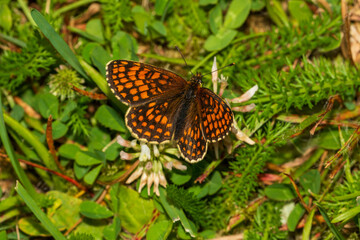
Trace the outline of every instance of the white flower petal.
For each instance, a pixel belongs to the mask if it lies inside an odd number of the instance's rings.
[[[167,182],[164,174],[162,173],[164,172],[160,172],[159,175],[159,181],[160,185],[162,185],[165,189],[167,185]]]
[[[146,185],[148,176],[146,172],[147,171],[144,171],[141,177],[139,188],[138,192],[140,193],[143,187]]]
[[[117,143],[124,147],[130,148],[131,146],[131,142],[127,140],[126,140],[119,135],[116,137],[116,139]]]
[[[147,144],[143,143],[140,143],[141,147],[141,150],[139,160],[142,161],[146,161],[151,159],[151,154],[150,149]]]
[[[157,196],[160,196],[159,189],[159,175],[157,174],[154,179],[154,190],[153,190]]]
[[[232,107],[231,109],[234,111],[243,112],[249,112],[253,110],[256,106],[254,103],[251,103],[251,104],[243,106]]]
[[[142,167],[138,167],[127,180],[126,183],[126,184],[130,184],[131,183],[135,180],[140,177],[142,173],[144,168],[141,166]]]
[[[120,159],[123,160],[131,160],[135,158],[135,155],[133,154],[128,153],[124,151],[121,151],[120,154]]]
[[[155,175],[155,173],[153,172],[151,172],[147,180],[147,183],[148,195],[150,195],[150,189],[153,183],[155,178],[156,178]],[[154,186],[155,188],[155,185]]]
[[[218,74],[216,61],[216,57],[215,55],[213,64],[212,69],[212,75],[213,89],[214,93],[217,93],[218,76]]]
[[[231,100],[229,100],[233,103],[241,103],[247,101],[255,94],[258,89],[258,85],[256,85],[254,86],[242,95],[239,97],[235,98]]]
[[[187,166],[182,164],[183,163],[179,161],[174,159],[172,162],[174,168],[178,169],[179,170],[183,171],[187,170]]]
[[[158,147],[155,145],[153,145],[153,149],[154,155],[155,157],[159,157],[160,155],[160,153]]]

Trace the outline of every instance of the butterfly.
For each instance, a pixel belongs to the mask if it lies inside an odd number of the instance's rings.
[[[199,73],[194,74],[189,81],[170,71],[157,67],[151,65],[138,62],[125,60],[113,60],[106,64],[106,79],[111,90],[118,99],[126,105],[130,106],[126,114],[125,119],[126,125],[134,137],[142,141],[157,144],[166,143],[175,140],[182,157],[187,161],[191,163],[197,162],[203,159],[206,154],[209,142],[216,142],[221,140],[228,134],[232,127],[233,121],[233,114],[230,107],[224,100],[209,89],[201,87],[202,83],[202,75]]]

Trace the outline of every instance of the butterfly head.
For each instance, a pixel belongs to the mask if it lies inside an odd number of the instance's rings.
[[[191,79],[190,80],[191,82],[199,84],[202,84],[202,77],[203,77],[201,73],[197,72],[196,74],[192,75]]]

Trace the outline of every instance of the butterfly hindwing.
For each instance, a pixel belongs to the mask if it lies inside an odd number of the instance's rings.
[[[130,107],[125,117],[127,127],[129,128],[134,136],[143,141],[153,143],[161,143],[168,142],[171,140],[173,133],[173,127],[175,110],[177,109],[181,101],[181,98],[177,97],[175,90],[170,94],[168,94],[168,98],[162,99],[153,100],[149,102],[139,106]]]
[[[136,106],[143,104],[152,100],[153,99],[165,94],[173,89],[179,88],[183,88],[187,83],[184,79],[172,72],[143,63],[124,60],[113,60],[108,63],[106,67],[106,78],[109,86],[117,98],[127,105]]]
[[[197,113],[191,121],[186,124],[183,130],[183,134],[179,137],[178,142],[178,148],[183,158],[187,161],[193,163],[197,162],[203,159],[207,151],[208,144],[201,130],[200,122],[200,118]]]
[[[205,88],[201,88],[199,92],[199,97],[201,105],[200,111],[202,122],[203,130],[205,137],[208,142],[215,142],[220,140],[224,138],[228,134],[231,129],[233,121],[233,114],[230,108],[226,102],[217,95],[210,90]]]

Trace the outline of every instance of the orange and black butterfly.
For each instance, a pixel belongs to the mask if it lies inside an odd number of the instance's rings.
[[[215,142],[221,140],[228,134],[231,129],[233,121],[233,114],[227,103],[209,89],[201,87],[202,81],[202,75],[198,73],[192,76],[189,82],[178,75],[170,71],[150,65],[138,62],[123,60],[115,60],[109,62],[106,67],[106,78],[109,86],[117,98],[125,104],[130,106],[126,114],[125,119],[127,127],[135,137],[142,141],[159,144],[169,142],[172,140],[176,141],[179,150],[183,158],[192,163],[202,160],[207,152],[208,142]]]

